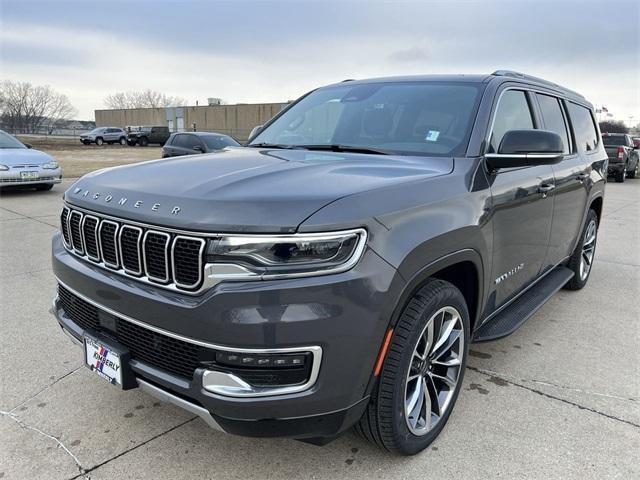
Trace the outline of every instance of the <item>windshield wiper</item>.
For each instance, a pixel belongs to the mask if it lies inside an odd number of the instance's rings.
[[[262,148],[288,149],[293,149],[300,148],[299,146],[295,145],[280,144],[264,143],[259,143],[255,144],[250,144],[246,145],[247,147]]]
[[[344,145],[334,144],[320,144],[316,145],[298,145],[297,147],[309,150],[328,151],[339,152],[343,152],[362,153],[367,154],[390,155],[391,152],[384,150],[377,149],[366,147]]]

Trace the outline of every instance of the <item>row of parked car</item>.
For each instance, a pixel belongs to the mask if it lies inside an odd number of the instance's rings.
[[[174,156],[213,152],[229,146],[241,146],[238,142],[230,136],[213,132],[183,132],[171,133],[167,126],[129,126],[124,128],[116,127],[99,127],[80,136],[80,142],[86,145],[93,144],[100,145],[118,143],[124,145],[145,147],[152,144],[163,146],[162,158]]]

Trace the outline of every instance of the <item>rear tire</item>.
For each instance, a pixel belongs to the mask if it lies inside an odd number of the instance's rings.
[[[397,322],[379,380],[372,394],[370,403],[355,429],[364,438],[384,449],[405,455],[412,455],[421,451],[434,441],[444,427],[453,409],[462,384],[467,358],[470,327],[468,310],[463,296],[455,286],[442,280],[430,279],[410,300]]]
[[[104,144],[104,140],[100,137],[97,137],[95,141],[96,145],[101,146]]]
[[[121,137],[119,140],[120,145],[124,146],[128,143],[127,142],[125,138],[126,137]]]
[[[590,209],[587,215],[584,227],[581,233],[580,239],[568,262],[567,267],[574,272],[574,276],[563,288],[570,290],[578,290],[583,288],[586,284],[589,278],[595,256],[598,228],[598,216],[594,209]]]
[[[627,173],[626,177],[629,179],[634,179],[638,177],[639,171],[639,167],[640,161],[637,161],[635,166],[633,170],[629,171],[627,171]]]

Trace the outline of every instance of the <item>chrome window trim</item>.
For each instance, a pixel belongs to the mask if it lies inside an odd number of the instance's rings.
[[[210,384],[208,386],[216,391],[209,390],[205,384],[205,378],[203,374],[203,388],[212,394],[223,396],[242,397],[260,397],[281,395],[300,392],[310,389],[316,382],[319,375],[323,352],[321,347],[316,345],[296,347],[274,348],[243,348],[226,346],[198,340],[168,331],[148,324],[107,307],[89,298],[73,289],[56,277],[57,282],[66,289],[86,302],[103,311],[135,325],[165,336],[206,348],[228,352],[252,354],[304,353],[308,352],[312,353],[313,362],[309,379],[305,384],[285,387],[277,387],[273,389],[262,389],[258,392],[250,393],[224,390],[222,385],[217,387]]]
[[[73,250],[80,255],[84,256],[85,252],[84,250],[82,230],[83,213],[73,210],[72,209],[68,217],[69,234]],[[75,213],[80,216],[79,225],[80,242],[81,244],[79,249],[75,244],[75,242],[73,237],[73,233],[71,229],[71,219]]]
[[[120,261],[122,268],[124,272],[137,278],[140,275],[142,275],[142,260],[141,243],[143,234],[141,228],[136,226],[132,226],[127,224],[123,224],[119,230],[118,237],[118,245],[120,253]],[[125,229],[129,229],[134,230],[138,232],[137,244],[138,262],[138,271],[132,270],[126,267],[124,263],[122,243],[122,235]]]
[[[148,279],[157,281],[163,283],[168,283],[170,280],[169,261],[170,251],[171,235],[167,233],[153,230],[147,230],[144,234],[142,241],[142,256],[144,271],[145,274]],[[165,250],[165,278],[161,278],[150,275],[147,265],[146,254],[146,247],[147,236],[150,234],[164,235],[166,239]]]
[[[102,265],[103,265],[109,269],[120,269],[120,258],[118,244],[118,235],[120,227],[119,224],[110,220],[105,220],[103,219],[100,223],[98,230],[99,239],[98,239],[100,256]],[[106,261],[103,253],[101,236],[102,228],[106,224],[115,225],[116,228],[113,235],[116,259],[116,265]]]
[[[81,227],[81,234],[86,257],[91,260],[95,262],[99,262],[101,253],[99,245],[98,231],[100,224],[100,219],[92,215],[84,215],[82,220]],[[96,248],[98,251],[98,257],[92,257],[86,248],[87,243],[85,236],[85,223],[88,218],[96,220],[96,225],[94,231],[96,238]]]
[[[178,287],[189,289],[193,289],[203,282],[203,253],[207,243],[205,239],[181,235],[176,235],[173,240],[171,246],[171,266],[173,283]],[[190,285],[179,282],[176,277],[175,258],[175,254],[174,252],[176,243],[180,239],[184,239],[194,241],[200,241],[201,245],[199,250],[198,269],[199,274],[198,277],[198,281]]]

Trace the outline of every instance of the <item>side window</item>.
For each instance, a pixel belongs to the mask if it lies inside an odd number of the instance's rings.
[[[494,118],[488,153],[496,153],[505,133],[510,130],[534,129],[534,125],[529,105],[524,91],[516,90],[508,90],[502,94]]]
[[[188,142],[188,135],[181,134],[177,135],[176,135],[173,141],[172,145],[182,148],[188,148],[187,144]]]
[[[568,108],[574,132],[576,143],[579,151],[584,152],[591,152],[597,148],[599,141],[597,132],[595,128],[595,124],[590,110],[586,108],[570,102],[568,102]]]
[[[561,106],[558,99],[554,97],[542,94],[536,94],[540,107],[546,130],[556,133],[562,138],[564,148],[563,152],[567,155],[570,151],[570,147],[568,131],[565,122]]]
[[[186,134],[182,134],[177,136],[179,142],[179,146],[186,149],[192,150],[194,146],[199,145],[201,146],[202,144],[200,140],[197,136],[193,135]]]

